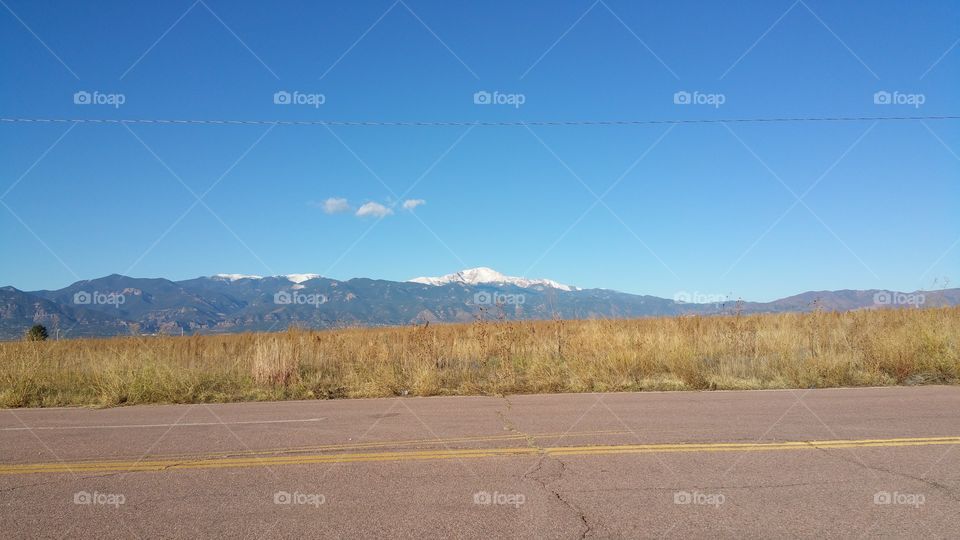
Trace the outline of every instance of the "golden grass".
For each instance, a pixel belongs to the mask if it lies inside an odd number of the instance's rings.
[[[612,391],[799,388],[960,382],[960,307],[826,313],[572,321],[503,322],[482,321],[471,324],[319,331],[295,330],[279,333],[176,337],[128,337],[0,344],[0,407],[213,402],[325,398]]]

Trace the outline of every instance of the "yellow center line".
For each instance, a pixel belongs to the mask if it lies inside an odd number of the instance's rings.
[[[447,445],[451,444],[510,441],[528,441],[527,435],[518,433],[509,434],[439,438],[411,439],[316,445],[256,450],[238,450],[217,452],[164,454],[155,458],[171,460],[201,460],[222,457],[234,457],[287,454],[344,450],[356,450],[399,447],[406,446]],[[617,430],[602,430],[561,433],[533,433],[529,436],[534,439],[568,439],[601,435],[635,435],[633,431]],[[137,461],[151,456],[138,455],[117,456],[112,461],[121,462],[125,459]],[[81,464],[90,462],[101,463],[101,459],[79,459],[74,463]]]
[[[187,469],[235,468],[333,463],[353,463],[422,460],[466,459],[500,457],[545,455],[565,456],[581,456],[619,454],[710,452],[736,452],[897,447],[940,445],[960,445],[960,437],[927,437],[879,439],[791,441],[759,443],[687,443],[563,446],[536,448],[527,446],[459,449],[439,449],[351,453],[342,453],[233,457],[220,458],[214,455],[188,460],[166,458],[137,461],[86,461],[55,463],[50,462],[0,465],[0,474],[130,472]]]

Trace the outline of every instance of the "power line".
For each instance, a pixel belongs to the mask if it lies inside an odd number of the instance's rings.
[[[446,127],[471,126],[619,126],[673,124],[778,123],[805,122],[847,122],[931,120],[959,120],[960,116],[952,115],[943,116],[884,116],[876,117],[860,116],[745,118],[713,119],[614,120],[577,120],[559,121],[541,120],[519,121],[362,121],[340,120],[228,120],[206,119],[109,119],[83,118],[71,119],[65,118],[0,118],[0,123],[61,123],[94,124],[141,124],[180,125],[307,125],[342,126]]]

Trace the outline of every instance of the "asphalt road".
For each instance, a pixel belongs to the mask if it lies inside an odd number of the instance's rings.
[[[692,537],[960,537],[960,387],[900,388],[733,392],[539,395],[535,396],[423,398],[133,407],[109,409],[0,409],[0,538],[185,538],[208,537],[271,538],[332,537],[473,538]]]

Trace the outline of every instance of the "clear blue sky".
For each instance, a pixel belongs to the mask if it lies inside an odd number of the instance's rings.
[[[918,122],[708,125],[603,127],[383,127],[195,126],[99,125],[0,124],[0,284],[26,289],[51,288],[112,273],[181,279],[222,272],[260,274],[312,272],[340,279],[359,276],[397,280],[448,273],[468,266],[489,266],[508,274],[670,297],[680,290],[764,300],[812,289],[933,287],[935,277],[960,281],[960,122],[954,120]],[[428,121],[661,119],[857,115],[935,115],[960,113],[960,4],[954,1],[860,3],[780,0],[726,2],[506,1],[229,2],[224,0],[78,3],[5,0],[0,8],[0,112],[3,117],[90,118],[407,120]],[[324,94],[321,105],[276,105],[275,91]],[[723,94],[722,106],[673,103],[677,91]],[[523,94],[523,105],[474,104],[477,91]],[[73,103],[77,91],[124,95],[122,106]],[[922,96],[922,105],[873,103],[877,91]],[[393,215],[357,217],[355,211],[370,201],[393,209]],[[348,211],[328,214],[322,203],[344,197]],[[411,212],[396,204],[408,198],[426,201]]]

